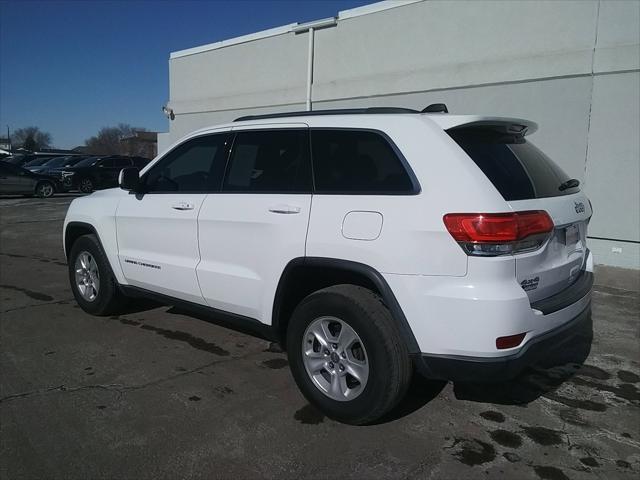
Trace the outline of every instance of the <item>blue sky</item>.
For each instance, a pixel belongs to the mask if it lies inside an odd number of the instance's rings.
[[[160,107],[168,101],[168,60],[170,52],[217,41],[293,22],[303,22],[335,15],[338,11],[372,3],[374,0],[330,0],[142,1],[38,1],[0,0],[0,136],[6,135],[7,124],[13,130],[33,124],[52,134],[54,146],[61,148],[71,148],[81,144],[102,127],[124,123],[164,132],[169,127]]]

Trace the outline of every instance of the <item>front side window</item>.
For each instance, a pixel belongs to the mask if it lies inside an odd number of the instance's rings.
[[[115,158],[114,160],[113,158],[114,166],[114,167],[119,168],[123,168],[131,166],[131,160],[127,158]]]
[[[233,148],[222,191],[233,192],[311,192],[311,178],[308,139],[308,131],[300,129],[285,130],[244,131],[237,134],[233,143]]]
[[[226,160],[225,155],[227,134],[217,134],[198,137],[190,140],[180,145],[170,152],[148,171],[143,178],[146,192],[210,192],[219,191]]]
[[[381,134],[372,131],[352,130],[333,130],[313,129],[311,133],[312,154],[316,193],[371,194],[410,194],[415,192],[415,187],[403,163],[390,144]]]

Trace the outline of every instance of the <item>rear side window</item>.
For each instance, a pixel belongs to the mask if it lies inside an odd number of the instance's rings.
[[[244,131],[237,133],[232,148],[232,153],[222,191],[241,192],[290,192],[311,193],[311,173],[307,130],[285,130]]]
[[[579,191],[578,187],[560,189],[561,185],[571,179],[568,175],[540,150],[524,138],[510,135],[502,135],[487,129],[462,128],[453,130],[447,132],[477,165],[507,201],[511,201],[551,197],[572,194]]]
[[[316,193],[373,194],[412,194],[415,190],[413,183],[403,163],[386,138],[377,132],[354,130],[334,130],[312,129],[311,134],[312,153]]]

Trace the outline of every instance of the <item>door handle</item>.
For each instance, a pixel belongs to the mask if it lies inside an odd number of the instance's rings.
[[[281,205],[276,205],[269,208],[269,212],[273,213],[282,214],[297,214],[301,211],[300,207],[289,205],[279,204]]]
[[[172,206],[173,209],[183,211],[189,210],[193,210],[195,208],[194,204],[186,202],[180,202],[173,205]]]

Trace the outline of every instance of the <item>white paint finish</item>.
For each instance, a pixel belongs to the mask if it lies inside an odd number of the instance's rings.
[[[587,255],[587,224],[592,215],[592,211],[588,199],[582,191],[574,194],[540,199],[513,201],[509,202],[510,207],[515,211],[543,210],[547,212],[553,221],[555,227],[551,237],[540,249],[518,255],[516,261],[516,275],[518,282],[538,278],[537,288],[526,292],[531,301],[537,301],[551,296],[565,289],[576,279],[576,275],[581,271],[585,264]],[[566,234],[565,230],[567,226],[578,229],[578,242],[565,244]]]
[[[116,234],[115,213],[121,199],[127,194],[123,191],[118,188],[94,192],[90,195],[74,199],[68,208],[63,229],[64,233],[69,222],[82,222],[94,227],[105,251],[107,258],[117,281],[121,284],[127,283],[120,266],[117,254],[118,246]]]
[[[199,210],[207,194],[179,193],[150,193],[140,197],[132,194],[127,194],[121,199],[116,216],[116,222],[118,238],[118,259],[123,272],[129,284],[195,303],[204,303],[197,281],[195,270],[200,258],[197,233],[198,229],[197,219]],[[193,208],[189,210],[178,210],[172,207],[185,203],[191,204]],[[139,264],[141,263],[160,267],[159,269]]]
[[[515,265],[512,257],[480,258],[469,257],[469,273],[463,278],[450,277],[445,281],[438,277],[402,275],[384,275],[399,302],[423,353],[488,357],[499,357],[516,353],[520,348],[497,350],[495,344],[497,337],[527,332],[523,345],[535,337],[561,325],[574,318],[588,306],[591,296],[587,296],[567,308],[548,315],[536,315],[530,307],[529,299],[513,275]]]
[[[353,240],[358,240],[369,241],[376,240],[381,234],[383,226],[383,216],[381,213],[372,211],[351,211],[345,215],[342,225],[342,233],[345,238]]]
[[[285,194],[235,194],[210,194],[204,202],[199,218],[199,231],[201,260],[197,268],[197,274],[203,295],[208,305],[212,307],[257,319],[270,325],[275,293],[280,276],[289,261],[305,255],[305,240],[311,205],[311,195]],[[271,207],[284,204],[299,208],[299,214],[281,214],[270,212]]]
[[[640,72],[613,75],[595,76],[588,153],[586,168],[585,188],[594,205],[594,216],[590,226],[590,234],[599,237],[640,241],[640,134]]]

